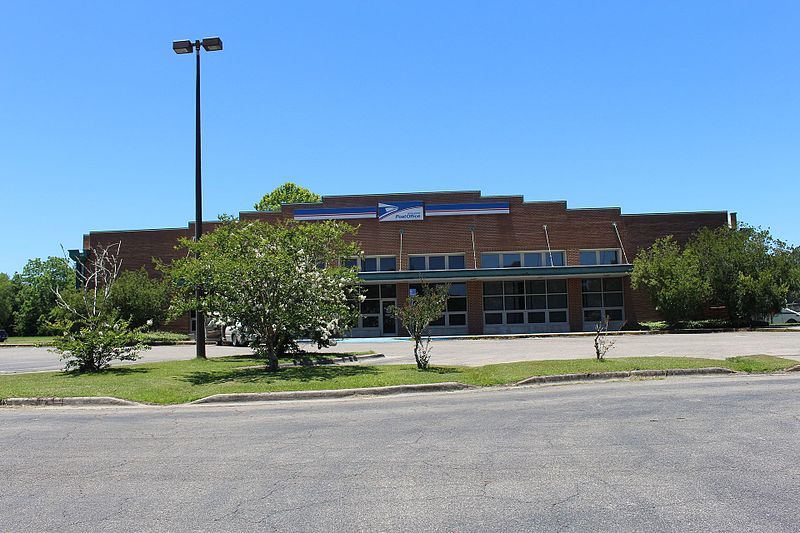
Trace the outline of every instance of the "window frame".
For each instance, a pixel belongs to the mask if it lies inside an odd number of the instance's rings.
[[[590,248],[588,249],[579,249],[579,264],[582,266],[615,265],[622,265],[622,256],[620,248]],[[616,263],[601,263],[600,260],[602,252],[611,252],[612,250],[616,255]],[[581,256],[585,253],[594,253],[595,259],[595,263],[583,263]]]
[[[382,254],[380,255],[374,255],[354,256],[342,258],[340,261],[340,266],[346,267],[346,261],[351,260],[349,261],[356,260],[356,267],[359,273],[366,272],[398,272],[398,263],[396,255],[386,254]],[[380,270],[381,262],[382,258],[393,258],[395,262],[395,266],[394,270]],[[363,270],[364,266],[364,261],[368,259],[375,259],[376,263],[376,270],[368,270],[370,271]]]
[[[414,254],[408,254],[408,271],[419,272],[454,270],[466,270],[466,253],[438,253],[418,254]],[[430,257],[445,257],[445,269],[430,269]],[[411,269],[411,258],[424,258],[425,264],[425,268],[421,270]],[[459,257],[463,259],[464,263],[464,267],[460,268],[450,268],[450,257]]]
[[[464,287],[463,295],[458,294],[454,295],[449,291],[445,310],[442,316],[444,323],[440,324],[431,323],[430,328],[453,328],[460,327],[465,328],[468,324],[468,300],[466,282],[457,282],[455,283],[449,283],[450,291],[456,285]],[[450,304],[451,300],[463,300],[463,310],[450,310]],[[451,324],[451,317],[455,315],[463,316],[463,323],[459,324]],[[411,294],[411,290],[421,287],[421,283],[409,284],[409,292],[408,296],[409,300],[413,298]],[[432,288],[438,286],[448,284],[446,283],[431,283],[427,285]]]
[[[609,319],[609,323],[624,323],[625,319],[625,283],[623,277],[600,277],[596,278],[581,278],[581,294],[582,320],[585,327],[600,323],[604,317],[609,315],[607,311],[620,311],[620,318]],[[596,280],[600,282],[600,291],[589,291],[585,290],[584,282],[589,280]],[[606,294],[611,295],[615,295],[619,294],[621,298],[621,305],[606,305]],[[590,306],[584,305],[587,296],[599,296],[601,305],[597,306]],[[615,289],[611,290],[606,289],[606,279],[620,280],[620,290]],[[600,320],[587,320],[586,315],[587,311],[592,312],[600,311]]]
[[[482,281],[483,322],[485,326],[531,326],[569,323],[569,285],[566,278],[554,278],[552,279],[524,279],[489,281]],[[566,307],[550,307],[550,296],[564,296]],[[508,309],[507,302],[509,298],[521,298],[523,302],[522,309]],[[486,283],[499,283],[503,290],[498,294],[494,293],[486,294]],[[545,307],[537,308],[527,305],[532,297],[544,297]],[[492,309],[487,311],[486,299],[496,299],[502,302],[502,309]],[[506,292],[506,283],[522,283],[522,292]],[[564,286],[563,292],[558,290],[550,291],[549,282],[557,282],[563,282]],[[566,320],[562,321],[550,321],[551,313],[560,313],[563,312]],[[545,313],[545,321],[530,321],[532,313]],[[530,283],[540,281],[544,283],[543,292],[534,291]],[[517,315],[521,313],[524,319],[520,322],[509,322],[507,314]],[[487,315],[502,315],[502,322],[491,322],[487,320]]]
[[[497,269],[520,268],[555,268],[567,266],[567,255],[566,250],[544,250],[502,251],[486,251],[480,253],[481,269]],[[505,262],[505,255],[520,255],[520,267],[507,267],[503,266]],[[540,257],[540,265],[536,266],[527,266],[525,263],[526,255],[532,255],[537,253]],[[498,266],[488,267],[484,266],[484,255],[493,255],[498,256]],[[560,254],[562,265],[550,265],[550,254]]]

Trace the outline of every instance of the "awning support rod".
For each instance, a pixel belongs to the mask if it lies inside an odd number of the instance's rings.
[[[543,228],[545,233],[548,251],[549,259],[550,266],[554,266],[553,263],[553,259],[550,241],[548,232],[547,225],[543,225]]]
[[[630,264],[627,257],[624,246],[622,242],[621,238],[616,222],[612,222],[612,225],[616,233],[623,255],[626,264]]]

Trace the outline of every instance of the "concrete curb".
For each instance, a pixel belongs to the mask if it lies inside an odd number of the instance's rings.
[[[543,376],[534,376],[517,382],[512,386],[517,386],[535,384],[558,383],[577,381],[620,379],[635,377],[659,377],[693,375],[735,374],[736,372],[727,368],[717,367],[708,367],[706,368],[670,369],[658,370],[644,370],[618,371],[591,373],[578,373]]]
[[[770,328],[725,328],[662,330],[641,330],[619,331],[608,331],[607,336],[634,336],[667,335],[706,334],[717,333],[744,332],[785,332],[800,333],[800,330],[780,327]],[[489,335],[474,335],[443,337],[434,337],[433,340],[465,340],[469,341],[482,340],[497,340],[514,339],[537,338],[594,337],[597,332],[560,332],[558,333],[532,333]]]
[[[355,396],[382,396],[422,392],[445,392],[479,388],[475,386],[456,382],[445,382],[441,383],[360,388],[351,389],[298,391],[221,394],[213,395],[190,402],[190,404],[196,404],[271,401],[285,401],[309,399],[341,398]]]
[[[126,406],[132,407],[143,405],[136,402],[113,397],[70,397],[58,398],[54,397],[52,398],[14,398],[0,399],[0,406],[18,407],[27,406],[39,407],[48,406]]]

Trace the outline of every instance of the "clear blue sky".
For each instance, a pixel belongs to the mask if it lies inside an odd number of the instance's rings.
[[[454,2],[405,1],[201,3],[159,2],[10,2],[4,3],[0,60],[0,228],[0,270],[12,274],[30,258],[60,254],[60,247],[77,248],[88,230],[181,227],[194,217],[194,66],[192,56],[176,56],[171,50],[172,39],[221,35],[226,50],[203,55],[203,99],[205,219],[249,209],[261,195],[288,179],[323,194],[479,189],[486,194],[522,194],[529,200],[567,200],[570,207],[620,206],[627,213],[699,210],[732,210],[744,221],[770,228],[776,236],[800,245],[798,206],[800,187],[800,2],[675,1],[647,2]]]

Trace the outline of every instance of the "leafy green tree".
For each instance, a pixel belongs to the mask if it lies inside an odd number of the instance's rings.
[[[50,257],[45,260],[39,259],[30,259],[23,268],[22,273],[16,273],[13,279],[16,289],[14,316],[14,330],[16,335],[44,335],[53,332],[48,323],[51,310],[56,306],[55,290],[75,285],[75,274],[69,263],[65,258],[57,257]]]
[[[418,369],[427,369],[430,361],[430,324],[440,318],[445,311],[449,293],[449,285],[445,284],[439,285],[433,285],[423,284],[419,295],[410,296],[405,305],[400,307],[396,306],[390,307],[390,311],[395,317],[399,318],[415,342],[414,351],[415,359]]]
[[[151,278],[143,266],[140,270],[122,272],[116,280],[109,296],[110,306],[118,312],[119,316],[129,320],[132,327],[141,327],[147,325],[156,328],[160,327],[166,322],[172,297],[172,291],[169,282],[165,280]]]
[[[239,324],[249,335],[251,345],[257,354],[267,359],[269,371],[278,371],[278,356],[297,348],[297,339],[310,338],[321,347],[330,345],[334,339],[352,327],[358,316],[358,310],[353,301],[360,298],[357,273],[352,269],[338,266],[340,258],[359,254],[358,245],[347,241],[356,232],[352,225],[332,221],[312,224],[290,221],[271,224],[258,221],[242,221],[226,218],[219,227],[196,242],[185,238],[181,243],[191,253],[164,268],[176,288],[176,306],[182,310],[200,309],[210,316],[218,316],[227,323]],[[204,294],[198,300],[194,290],[200,285]]]
[[[726,306],[730,319],[739,321],[766,318],[778,311],[784,306],[790,291],[797,291],[800,286],[800,268],[794,258],[797,252],[783,242],[772,237],[768,231],[743,225],[737,228],[724,227],[715,229],[702,228],[686,247],[700,258],[700,276],[710,288],[712,301]]]
[[[11,329],[11,324],[15,295],[15,287],[8,275],[4,273],[0,273],[0,329]]]
[[[690,247],[682,250],[672,236],[667,236],[656,241],[650,248],[640,251],[633,263],[634,267],[631,277],[631,284],[635,289],[643,288],[647,291],[656,310],[662,314],[667,322],[674,323],[685,320],[698,318],[702,312],[703,305],[711,295],[709,283],[701,276],[701,259]]]
[[[259,211],[279,211],[282,204],[295,203],[312,203],[321,201],[321,196],[314,193],[307,189],[290,182],[286,182],[267,194],[258,202],[253,207]]]

